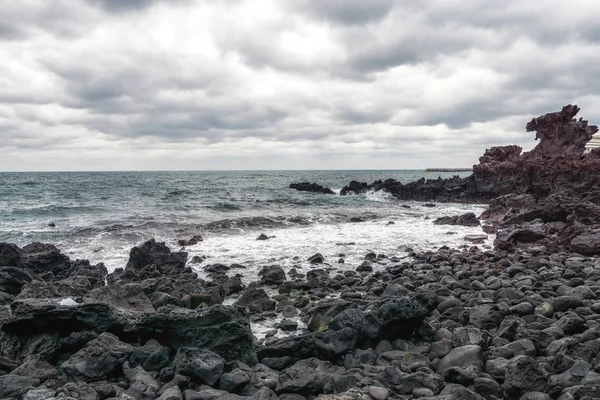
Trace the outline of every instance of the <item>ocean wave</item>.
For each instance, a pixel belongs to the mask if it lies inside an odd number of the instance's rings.
[[[83,214],[96,213],[103,210],[102,208],[94,206],[76,206],[54,205],[47,205],[43,206],[39,206],[27,208],[15,208],[8,213],[17,216],[22,216],[45,217],[45,218],[52,217],[66,217],[75,214]]]
[[[364,195],[367,200],[377,202],[384,202],[397,201],[397,200],[391,193],[383,191],[384,190],[378,191],[374,191],[373,190],[366,192]]]
[[[220,211],[228,212],[231,211],[237,211],[242,210],[242,207],[238,205],[231,203],[217,203],[206,207],[209,209]]]

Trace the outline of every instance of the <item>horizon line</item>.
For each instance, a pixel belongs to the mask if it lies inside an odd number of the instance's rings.
[[[6,170],[4,171],[0,170],[0,174],[5,173],[76,173],[87,172],[91,173],[96,172],[100,173],[115,172],[245,172],[288,171],[313,171],[317,172],[322,171],[423,171],[435,169],[451,169],[458,168],[465,169],[467,168],[472,169],[472,165],[471,167],[438,167],[416,168],[381,168],[333,169],[184,169],[162,170]]]

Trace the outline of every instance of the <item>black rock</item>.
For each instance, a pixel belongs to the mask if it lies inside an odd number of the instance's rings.
[[[433,224],[438,225],[454,225],[469,226],[473,227],[480,226],[480,222],[474,213],[470,212],[465,214],[457,216],[447,216],[438,218],[433,221]]]
[[[158,243],[153,239],[151,239],[141,245],[133,247],[130,252],[130,256],[126,268],[135,271],[139,271],[150,265],[155,265],[159,272],[163,275],[171,275],[179,273],[185,268],[185,264],[188,256],[187,252],[173,252],[162,242]]]
[[[212,386],[218,381],[224,369],[225,361],[221,356],[209,350],[189,347],[180,347],[173,361],[173,365],[177,372],[198,380]]]
[[[505,397],[510,398],[518,398],[528,392],[537,391],[547,393],[549,388],[548,380],[549,374],[544,368],[542,363],[531,357],[527,356],[519,356],[509,362],[506,368],[505,379],[503,386]]]
[[[14,244],[4,243],[6,242],[0,242],[0,266],[11,266],[15,267],[20,264],[21,254],[21,249]]]
[[[5,266],[5,267],[0,266],[0,292],[5,292],[12,295],[16,295],[20,293],[23,286],[27,284],[33,280],[35,276],[32,273],[20,268],[12,267]]]
[[[313,264],[318,264],[323,263],[325,259],[324,258],[320,253],[317,253],[307,259],[307,261]]]
[[[293,183],[289,185],[289,188],[299,190],[297,191],[302,191],[318,193],[331,194],[336,194],[330,188],[319,185],[315,183],[303,182],[301,183]]]
[[[119,340],[116,336],[108,333],[103,333],[97,338],[91,341],[86,346],[60,365],[60,371],[71,379],[87,382],[95,381],[105,379],[111,376],[126,361],[133,350],[132,346]]]
[[[132,367],[140,366],[147,371],[159,371],[169,363],[169,349],[161,345],[156,340],[152,339],[144,343],[144,346],[135,348],[132,353],[129,360]]]
[[[276,389],[277,392],[296,393],[304,396],[317,395],[325,392],[336,393],[340,393],[354,386],[360,380],[356,377],[351,375],[345,375],[345,368],[335,366],[328,362],[313,358],[299,361],[299,362],[281,372]]]
[[[286,276],[284,271],[282,267],[274,264],[269,266],[264,266],[258,274],[261,278],[261,283],[268,285],[278,285],[286,281]]]

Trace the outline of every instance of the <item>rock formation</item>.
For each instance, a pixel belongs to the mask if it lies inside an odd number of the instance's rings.
[[[536,134],[535,140],[539,139],[540,143],[531,151],[523,155],[523,159],[532,160],[554,158],[564,156],[581,156],[584,152],[586,144],[598,130],[598,127],[594,125],[588,125],[588,122],[580,118],[579,120],[573,119],[581,109],[575,105],[568,105],[563,107],[560,112],[549,113],[531,120],[526,126],[527,133],[535,130]]]

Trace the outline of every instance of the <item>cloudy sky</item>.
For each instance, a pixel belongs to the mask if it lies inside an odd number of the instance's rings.
[[[472,165],[488,146],[517,143],[530,150],[536,143],[524,127],[531,118],[575,102],[582,108],[581,116],[600,125],[600,23],[600,2],[589,0],[423,0],[163,0],[0,0],[0,170],[316,169],[393,169]]]

